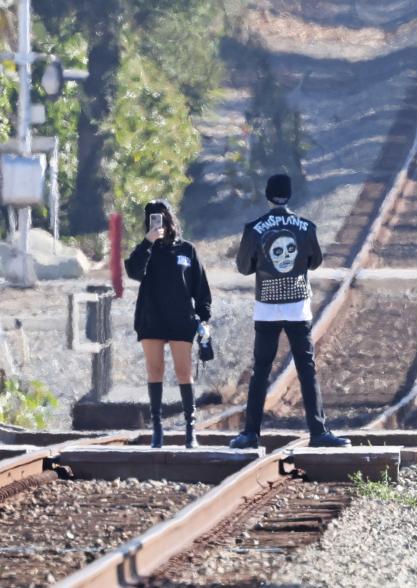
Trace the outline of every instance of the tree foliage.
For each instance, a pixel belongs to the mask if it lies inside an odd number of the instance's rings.
[[[34,49],[59,56],[65,67],[88,67],[89,78],[82,88],[66,83],[63,95],[54,103],[47,103],[47,124],[38,128],[39,134],[58,135],[60,142],[60,188],[63,205],[61,219],[64,233],[73,234],[104,230],[106,213],[116,206],[126,213],[128,234],[133,239],[138,233],[143,204],[149,199],[162,196],[178,204],[188,181],[187,170],[199,148],[199,136],[193,127],[191,115],[202,111],[212,100],[223,76],[222,62],[219,56],[219,41],[223,33],[224,19],[236,10],[235,0],[106,0],[104,10],[102,0],[67,0],[61,3],[54,0],[31,0],[34,11]],[[0,92],[0,134],[9,132],[7,110],[10,93]],[[37,100],[44,99],[38,83],[34,95]]]
[[[211,93],[220,83],[222,75],[222,65],[218,58],[219,48],[219,33],[222,29],[222,20],[218,2],[203,2],[194,0],[186,3],[175,11],[156,13],[151,27],[143,30],[141,45],[141,53],[147,56],[154,61],[172,84],[186,97],[187,105],[192,113],[201,112],[202,108],[210,102]]]
[[[11,133],[11,128],[12,126],[11,121],[13,110],[12,101],[12,97],[15,91],[13,81],[4,73],[0,73],[0,142],[6,142]]]
[[[44,384],[36,380],[25,383],[17,379],[0,379],[0,422],[30,428],[41,429],[46,428],[54,410],[58,405],[57,399],[47,388]]]
[[[150,59],[139,55],[132,33],[124,32],[121,66],[118,75],[118,92],[110,116],[105,125],[105,129],[110,135],[108,146],[109,152],[106,167],[113,186],[115,206],[123,212],[128,236],[134,241],[142,231],[142,215],[143,205],[151,199],[163,197],[175,204],[179,202],[184,188],[189,181],[185,173],[187,166],[198,152],[199,142],[198,134],[193,128],[184,96],[176,89]]]
[[[16,69],[14,63],[10,62],[0,63],[0,142],[6,141],[10,135],[12,127],[13,103],[13,96],[15,92],[15,84],[11,76],[15,76]],[[11,50],[11,46],[14,41],[16,32],[14,25],[13,15],[10,10],[0,6],[0,51]]]

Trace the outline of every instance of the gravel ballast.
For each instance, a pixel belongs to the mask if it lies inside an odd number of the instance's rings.
[[[306,547],[274,553],[263,550],[261,544],[256,545],[244,554],[238,554],[239,537],[230,536],[205,541],[202,552],[199,548],[194,556],[195,543],[187,552],[187,561],[182,557],[183,566],[181,570],[175,560],[167,565],[162,572],[146,584],[146,588],[188,588],[192,586],[248,588],[266,587],[271,588],[381,588],[414,588],[417,584],[417,508],[405,505],[399,501],[353,497],[352,504],[343,511],[340,517],[332,520],[319,541]],[[396,490],[398,495],[417,497],[417,465],[402,470]],[[324,484],[310,484],[299,486],[299,491],[307,498],[326,500],[326,496],[331,496],[332,488]],[[246,530],[240,536],[251,536],[251,529],[256,527],[256,521],[249,516]],[[280,498],[277,503],[278,510],[285,506]]]
[[[338,586],[345,588],[414,588],[417,584],[417,508],[405,505],[398,502],[358,498],[344,512],[340,519],[334,520],[329,526],[320,543],[294,554],[273,574],[271,587],[300,586],[311,588],[328,588]],[[417,465],[402,470],[398,488],[400,492],[417,496]]]
[[[95,480],[91,481],[57,481],[32,491],[27,491],[0,505],[0,588],[42,588],[60,580],[155,525],[169,518],[186,505],[208,491],[210,486],[203,484],[190,484],[156,481],[139,482],[136,478],[123,481],[117,479],[111,482]]]

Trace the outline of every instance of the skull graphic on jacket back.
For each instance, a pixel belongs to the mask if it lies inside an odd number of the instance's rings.
[[[271,243],[271,235],[268,236],[267,241],[269,246],[265,247],[265,253],[267,253],[276,270],[280,273],[288,273],[293,269],[298,252],[297,242],[293,232],[286,230],[281,230],[283,231],[274,232],[274,239]]]

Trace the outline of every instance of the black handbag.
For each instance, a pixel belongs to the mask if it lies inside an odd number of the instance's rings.
[[[202,362],[203,372],[205,371],[205,366],[207,361],[210,361],[214,359],[214,354],[212,345],[212,341],[211,337],[209,337],[203,341],[203,339],[199,334],[197,338],[198,348],[197,361],[195,377],[196,381],[198,380],[199,376],[199,371],[200,373],[199,366],[200,362]]]
[[[198,358],[204,363],[214,359],[214,354],[212,346],[212,341],[211,336],[204,340],[199,334],[197,340],[199,348],[198,351]]]

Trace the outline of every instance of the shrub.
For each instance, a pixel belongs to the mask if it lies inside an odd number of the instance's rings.
[[[57,407],[58,403],[56,397],[47,388],[42,382],[36,380],[25,383],[15,378],[2,380],[0,391],[0,422],[30,428],[41,429],[46,427],[53,409]]]

